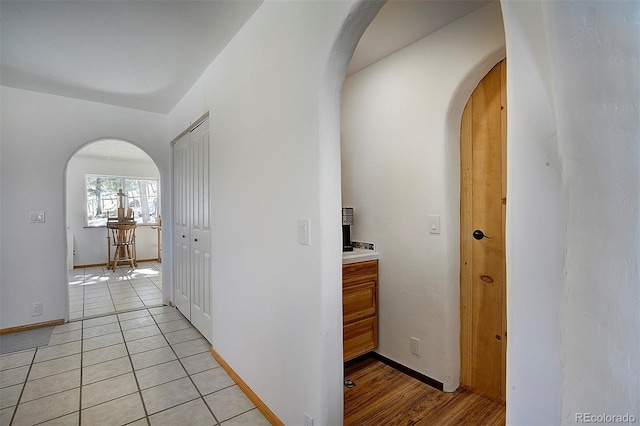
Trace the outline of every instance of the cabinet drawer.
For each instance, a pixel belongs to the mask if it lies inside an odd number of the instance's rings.
[[[370,261],[366,261],[343,265],[342,272],[342,281],[344,286],[370,281],[377,281],[378,267],[378,260],[372,260]]]
[[[370,281],[365,283],[348,286],[343,288],[343,323],[345,324],[376,314],[377,299],[376,294],[376,281]]]
[[[377,347],[377,315],[343,326],[343,358],[345,362],[371,351]]]

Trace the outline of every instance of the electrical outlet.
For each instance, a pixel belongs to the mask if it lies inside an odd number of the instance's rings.
[[[43,304],[42,302],[32,303],[32,316],[39,316],[43,315]]]
[[[304,413],[304,426],[313,426],[313,418],[306,413]]]
[[[418,356],[419,356],[419,339],[412,337],[410,339],[410,348],[411,354]]]

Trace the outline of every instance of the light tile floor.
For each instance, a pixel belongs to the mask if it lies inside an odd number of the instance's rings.
[[[139,262],[136,268],[132,270],[126,265],[117,267],[115,272],[105,266],[101,267],[80,268],[69,271],[69,316],[71,320],[119,312],[134,309],[162,305],[162,279],[161,264],[156,262]]]
[[[133,425],[224,425],[269,425],[267,421],[209,353],[210,345],[182,315],[177,309],[163,306],[75,321],[55,327],[49,345],[0,356],[0,425]]]

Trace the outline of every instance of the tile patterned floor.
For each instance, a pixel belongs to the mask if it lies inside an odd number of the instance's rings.
[[[115,272],[105,266],[101,267],[80,268],[69,271],[69,300],[70,320],[107,314],[134,309],[162,305],[162,279],[161,264],[156,262],[139,262],[137,267],[133,270],[126,266],[117,267]]]
[[[49,345],[30,350],[3,355],[0,359],[0,425],[133,425],[202,425],[266,425],[270,424],[218,364],[209,352],[210,345],[177,309],[163,306],[108,315],[72,322],[55,327]]]

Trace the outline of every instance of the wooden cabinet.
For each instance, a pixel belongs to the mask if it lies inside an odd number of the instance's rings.
[[[377,347],[378,335],[378,307],[377,298],[378,276],[378,260],[373,260],[343,265],[342,275],[343,279],[343,358],[345,362],[371,351]]]

